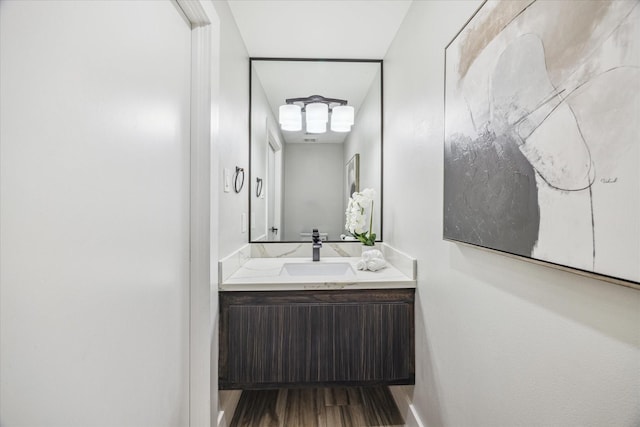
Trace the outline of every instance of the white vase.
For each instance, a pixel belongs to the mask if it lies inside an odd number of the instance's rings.
[[[368,251],[373,250],[380,250],[380,248],[377,243],[372,246],[362,245],[361,246],[361,254]]]

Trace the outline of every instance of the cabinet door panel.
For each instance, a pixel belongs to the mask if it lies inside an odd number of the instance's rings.
[[[226,379],[232,383],[286,383],[300,381],[310,376],[309,370],[311,353],[309,336],[311,336],[310,307],[302,305],[264,305],[262,306],[231,306],[228,311],[229,323],[232,332],[229,333],[228,362],[228,375]]]
[[[317,381],[369,381],[378,382],[410,378],[412,364],[412,348],[410,337],[413,320],[411,307],[407,304],[383,303],[379,304],[338,305],[319,307],[315,317],[321,319],[316,326],[313,353],[317,355],[316,375]]]

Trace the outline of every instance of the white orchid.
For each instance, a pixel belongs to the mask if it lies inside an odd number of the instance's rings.
[[[376,235],[372,233],[373,211],[373,207],[375,196],[375,190],[368,188],[360,192],[354,192],[352,196],[349,200],[347,209],[345,213],[346,217],[346,222],[345,226],[348,231],[365,245],[370,246],[374,246]],[[369,224],[367,229],[367,218]]]

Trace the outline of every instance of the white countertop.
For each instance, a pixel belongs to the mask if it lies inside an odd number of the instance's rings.
[[[329,276],[325,275],[313,276],[295,276],[281,275],[282,268],[285,263],[308,263],[312,261],[309,257],[303,258],[250,258],[231,275],[220,283],[219,287],[220,291],[266,291],[289,290],[316,290],[410,288],[416,288],[416,281],[388,263],[386,267],[376,272],[356,270],[356,265],[361,257],[324,257],[318,263],[349,263],[355,272],[355,276]]]

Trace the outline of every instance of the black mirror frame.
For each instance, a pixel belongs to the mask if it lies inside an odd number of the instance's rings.
[[[254,61],[275,61],[306,62],[343,62],[366,63],[378,63],[380,67],[380,185],[380,228],[376,242],[383,243],[383,210],[384,202],[383,198],[384,192],[384,68],[382,59],[360,59],[338,58],[297,58],[275,57],[249,57],[249,87],[248,132],[249,156],[248,163],[249,183],[252,179],[252,158],[251,151],[252,123],[252,65]],[[305,243],[299,240],[293,241],[252,241],[251,230],[249,227],[248,236],[248,243]],[[250,216],[252,211],[252,202],[251,191],[249,191],[248,204],[248,211]],[[351,241],[333,240],[328,240],[327,243],[342,243]]]

